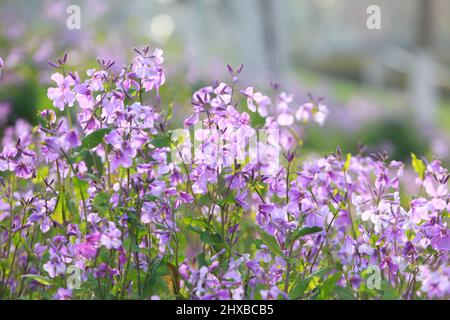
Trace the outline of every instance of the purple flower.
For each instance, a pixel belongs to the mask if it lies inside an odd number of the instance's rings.
[[[100,238],[100,243],[108,249],[119,249],[122,243],[120,238],[121,236],[121,231],[117,228],[116,227],[114,222],[108,222],[108,226],[107,228],[102,234]]]
[[[435,270],[430,270],[429,266],[423,265],[425,266],[420,266],[420,272],[419,279],[422,280],[422,285],[421,289],[427,293],[428,298],[435,298],[433,297],[441,298],[449,294],[450,294],[450,268],[447,266],[442,266]]]
[[[29,163],[24,162],[20,162],[16,164],[15,169],[14,171],[17,177],[24,179],[29,179],[34,176],[35,170],[34,166]]]
[[[57,275],[64,274],[66,270],[66,266],[62,261],[60,257],[58,256],[54,250],[50,249],[50,260],[46,263],[43,266],[44,270],[49,274],[50,278],[53,278],[57,276]]]
[[[57,300],[71,300],[72,298],[72,290],[70,289],[59,288],[53,298]]]
[[[105,140],[108,144],[112,145],[115,149],[111,157],[111,169],[114,170],[120,167],[129,168],[132,166],[134,157],[138,154],[136,148],[132,145],[136,143],[131,143],[128,141],[124,141],[123,137],[119,133],[117,130],[112,130],[109,134],[105,136]]]
[[[75,148],[81,145],[81,142],[77,133],[75,130],[71,130],[65,135],[65,139],[70,148]]]
[[[117,130],[112,130],[109,134],[105,135],[105,141],[116,148],[121,148],[123,141],[122,137],[120,135]]]
[[[196,176],[194,184],[192,186],[193,192],[196,194],[202,194],[207,192],[207,187],[208,183],[216,183],[217,181],[217,176],[213,170],[206,166],[207,167],[199,167],[193,172]]]
[[[78,254],[88,259],[94,258],[96,256],[97,250],[95,246],[92,243],[88,242],[83,242],[79,244],[76,247],[77,254]]]
[[[132,69],[136,76],[141,79],[144,90],[149,91],[155,89],[157,92],[159,87],[165,83],[165,75],[162,66],[163,60],[164,62],[163,51],[160,49],[155,49],[152,55],[147,55],[145,51],[149,48],[144,48],[142,53],[135,58],[132,63]]]
[[[284,292],[281,291],[277,286],[273,286],[268,290],[262,290],[260,291],[262,299],[267,300],[277,300],[280,295],[283,296],[284,296]]]
[[[450,235],[448,234],[446,235],[441,237],[437,237],[433,239],[434,246],[438,249],[436,250],[445,251],[450,251]]]
[[[112,268],[108,265],[105,263],[100,263],[98,267],[94,269],[94,276],[97,278],[102,278],[108,275],[112,276],[119,275],[118,270]]]
[[[78,225],[72,223],[68,225],[67,230],[67,235],[70,236],[78,236],[80,232]]]
[[[9,145],[8,145],[3,148],[2,154],[1,152],[0,155],[0,171],[13,170],[14,170],[16,166],[16,162],[15,159],[18,153],[18,152],[17,148]]]
[[[50,208],[54,205],[53,201],[50,201],[46,203],[45,202],[40,200],[40,201],[36,202],[35,207],[35,209],[31,214],[28,219],[28,223],[34,223],[38,222],[40,230],[45,234],[46,233],[50,230],[51,226],[51,221],[49,217],[47,216],[46,211],[50,206]]]
[[[271,102],[269,97],[263,95],[259,92],[254,92],[254,91],[253,87],[249,87],[244,90],[241,90],[241,94],[242,94],[247,97],[247,104],[249,111],[256,112],[257,108],[259,113],[262,117],[264,117],[268,116],[267,107]]]
[[[38,242],[34,247],[33,252],[39,260],[40,259],[41,259],[43,254],[44,254],[47,249],[47,246],[41,245]]]
[[[51,77],[52,80],[56,82],[57,86],[56,88],[49,88],[47,94],[48,98],[53,101],[54,106],[63,111],[66,104],[70,107],[73,106],[75,99],[75,94],[71,88],[75,83],[72,77],[68,76],[64,77],[64,76],[58,73],[54,73]]]
[[[248,190],[244,190],[246,191],[239,191],[236,196],[235,199],[236,202],[245,210],[249,210],[250,206],[248,204],[247,199],[246,199],[248,194]]]
[[[305,225],[309,227],[313,227],[315,226],[323,228],[327,218],[329,216],[330,212],[328,206],[322,206],[318,212],[313,212],[307,215],[306,219],[305,220]]]
[[[257,259],[263,262],[268,263],[272,260],[272,258],[269,250],[267,246],[263,245],[261,245],[260,250],[257,251],[255,257]]]
[[[265,226],[267,223],[270,217],[270,215],[276,208],[277,207],[273,204],[260,204],[259,207],[258,213],[256,217],[257,223],[261,226]]]
[[[181,191],[179,194],[179,196],[175,201],[174,207],[177,208],[183,203],[183,204],[192,203],[194,199],[189,193]]]
[[[111,169],[114,170],[120,167],[129,168],[131,167],[133,162],[132,159],[131,154],[128,154],[123,151],[119,150],[115,150],[113,156],[111,160]]]

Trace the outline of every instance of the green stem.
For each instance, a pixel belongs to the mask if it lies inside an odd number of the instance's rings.
[[[133,240],[131,237],[132,233],[132,229],[130,229],[130,242],[127,255],[127,259],[124,271],[122,282],[122,287],[121,292],[120,299],[123,300],[125,293],[126,285],[126,281],[128,273],[130,262],[131,264],[131,260],[132,250]]]
[[[57,175],[58,179],[59,189],[58,202],[61,201],[63,201],[61,205],[62,211],[61,209],[62,214],[63,224],[66,228],[67,224],[65,209],[64,204],[65,199],[65,195],[64,186],[61,180],[61,176],[59,166],[59,162],[57,159],[56,161]]]

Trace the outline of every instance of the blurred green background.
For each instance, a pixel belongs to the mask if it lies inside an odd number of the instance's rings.
[[[5,64],[0,81],[0,132],[22,117],[34,124],[37,110],[50,107],[46,94],[52,69],[47,62],[68,52],[70,68],[83,72],[96,66],[96,56],[115,59],[118,69],[133,56],[132,48],[148,44],[165,50],[168,83],[161,90],[163,107],[173,102],[175,110],[174,126],[180,125],[190,111],[190,96],[194,90],[215,80],[227,80],[226,63],[237,66],[243,62],[245,66],[238,88],[251,86],[269,94],[270,81],[280,82],[282,90],[295,94],[295,108],[307,100],[307,92],[323,97],[330,110],[329,118],[323,127],[309,126],[302,129],[305,153],[323,154],[333,151],[339,144],[348,152],[355,152],[359,142],[367,145],[370,151],[386,150],[397,160],[408,160],[410,152],[441,159],[450,164],[450,0],[373,1],[333,0],[136,0],[123,1],[115,0],[62,0],[10,1],[0,0],[0,54]],[[66,27],[68,5],[79,5],[81,30],[71,30]],[[379,5],[381,30],[369,30],[366,24],[369,5]]]

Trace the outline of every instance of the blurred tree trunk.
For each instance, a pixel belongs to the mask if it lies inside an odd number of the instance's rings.
[[[289,21],[289,9],[287,1],[269,0],[259,0],[258,3],[261,29],[264,52],[263,53],[265,73],[268,80],[282,81],[286,71],[289,66],[289,57],[290,43],[286,36],[292,36],[288,31],[290,27],[288,23]]]
[[[433,4],[434,0],[419,0],[418,13],[418,25],[416,43],[417,47],[427,49],[431,49],[433,42]]]
[[[264,44],[264,52],[266,63],[266,67],[269,74],[270,75],[276,74],[278,70],[278,64],[276,51],[278,46],[277,43],[276,33],[275,18],[273,4],[272,0],[261,0],[258,2],[259,6],[262,29],[262,33]]]
[[[423,129],[428,130],[432,128],[433,122],[436,116],[436,111],[438,103],[438,91],[436,85],[436,70],[432,52],[433,42],[433,6],[434,0],[418,0],[417,13],[416,46],[414,52],[414,56],[410,70],[409,80],[411,103],[414,108],[417,118]]]

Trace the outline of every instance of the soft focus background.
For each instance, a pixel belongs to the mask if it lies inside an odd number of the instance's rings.
[[[280,83],[281,89],[294,94],[298,104],[306,101],[308,92],[323,97],[330,110],[329,118],[323,127],[312,126],[306,129],[304,152],[323,154],[334,150],[340,144],[346,151],[354,152],[360,143],[367,145],[370,151],[386,150],[396,159],[409,161],[409,152],[443,159],[448,166],[450,162],[450,0],[410,0],[406,1],[366,0],[122,0],[32,0],[0,1],[0,55],[4,61],[0,87],[0,135],[7,133],[6,127],[14,125],[20,130],[21,118],[34,124],[37,110],[50,107],[46,94],[52,69],[47,62],[68,52],[70,67],[81,72],[96,66],[96,56],[115,59],[117,69],[127,63],[132,55],[132,48],[147,45],[163,48],[166,56],[167,82],[161,93],[163,106],[173,102],[176,109],[175,126],[190,112],[190,95],[196,89],[215,80],[229,80],[225,64],[236,66],[244,62],[245,67],[239,83],[240,89],[250,85],[269,94],[269,81]],[[381,30],[370,30],[366,27],[367,7],[373,3],[381,7]],[[66,26],[68,5],[78,5],[81,10],[81,30],[69,30]]]

